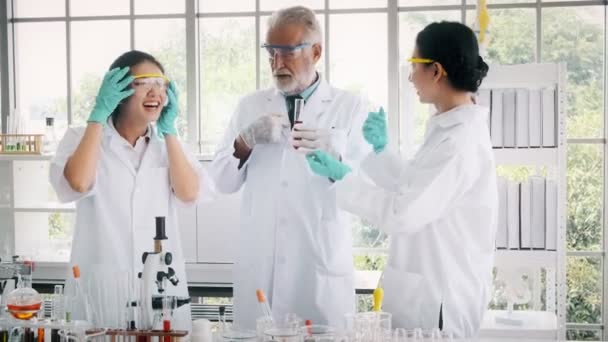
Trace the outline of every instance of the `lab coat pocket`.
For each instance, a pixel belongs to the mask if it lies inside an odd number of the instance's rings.
[[[420,274],[403,271],[387,265],[384,272],[382,285],[384,289],[384,310],[393,314],[393,327],[410,329],[417,328],[435,328],[438,321],[439,303],[432,303],[429,299],[428,293],[429,289],[427,282]],[[429,311],[429,306],[434,307],[436,304],[437,316],[433,318],[427,317],[426,312]]]
[[[329,275],[319,272],[317,275],[315,292],[315,306],[318,312],[323,316],[321,324],[327,324],[338,328],[342,328],[344,323],[343,318],[346,313],[354,313],[356,308],[356,301],[354,285],[354,277],[353,273],[345,275]]]
[[[316,242],[316,246],[317,264],[319,268],[319,272],[329,276],[344,276],[352,274],[353,270],[352,247],[352,235],[350,231],[351,227],[338,219],[328,220],[322,219],[315,238]]]

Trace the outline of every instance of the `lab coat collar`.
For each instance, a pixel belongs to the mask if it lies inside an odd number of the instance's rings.
[[[124,138],[119,134],[114,126],[111,115],[110,116],[104,129],[104,134],[112,151],[117,155],[119,159],[132,174],[134,177],[138,174],[128,156],[124,152]],[[152,149],[156,150],[160,145],[160,139],[157,134],[155,126],[150,123],[148,125],[148,129],[145,136],[149,138],[147,149],[144,154],[140,167],[140,171],[146,164]]]
[[[437,125],[446,128],[469,122],[487,120],[488,118],[488,108],[474,104],[470,104],[468,105],[462,105],[440,114],[433,115],[429,120],[429,127]]]
[[[325,79],[322,78],[317,88],[309,98],[306,103],[306,107],[302,119],[306,122],[318,122],[320,116],[321,116],[326,112],[325,110],[329,103],[333,100],[334,94],[333,88],[328,83]],[[285,96],[275,88],[274,91],[268,91],[266,94],[267,101],[275,108],[285,108]],[[318,77],[323,77],[320,73]]]
[[[117,131],[114,125],[113,120],[111,115],[107,120],[107,124],[104,130],[105,136],[114,137],[118,139],[118,140],[123,139]],[[149,142],[150,141],[155,137],[157,136],[156,133],[154,126],[150,123],[149,125],[148,123],[148,128],[144,136],[145,137],[149,138]]]

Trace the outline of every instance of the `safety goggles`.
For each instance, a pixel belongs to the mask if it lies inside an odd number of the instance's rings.
[[[292,45],[281,45],[263,44],[261,47],[267,51],[269,60],[274,60],[277,55],[283,59],[290,60],[298,57],[301,53],[304,48],[313,45],[310,43],[301,43],[301,44],[290,46]]]
[[[167,77],[161,74],[142,74],[138,75],[134,75],[134,79],[132,83],[133,88],[138,89],[142,89],[146,91],[149,91],[153,89],[157,89],[163,91],[167,89],[170,81]]]
[[[442,65],[438,62],[432,59],[424,58],[419,58],[413,57],[406,60],[409,61],[407,62],[414,64],[429,64],[436,63],[439,65],[443,75],[447,77],[447,73]]]

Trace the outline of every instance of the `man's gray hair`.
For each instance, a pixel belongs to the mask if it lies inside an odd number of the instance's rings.
[[[322,33],[320,25],[313,11],[306,7],[300,6],[296,6],[292,7],[286,8],[274,12],[268,20],[268,32],[278,27],[290,24],[298,24],[304,26],[307,32],[306,35],[307,43],[316,44],[322,44]]]

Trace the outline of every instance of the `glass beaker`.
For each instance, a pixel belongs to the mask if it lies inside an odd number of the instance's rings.
[[[264,342],[303,342],[303,338],[301,334],[298,329],[294,329],[290,327],[275,327],[268,330],[264,333]]]
[[[237,327],[232,326],[221,333],[222,341],[230,342],[245,341],[257,341],[257,335],[255,331],[241,329]]]
[[[273,327],[273,321],[271,317],[265,316],[261,316],[263,317],[259,317],[256,321],[256,329],[257,335],[260,340],[264,340],[264,334],[265,332]]]
[[[402,328],[398,328],[394,330],[393,337],[393,342],[407,342],[408,340],[407,330],[406,330]]]

